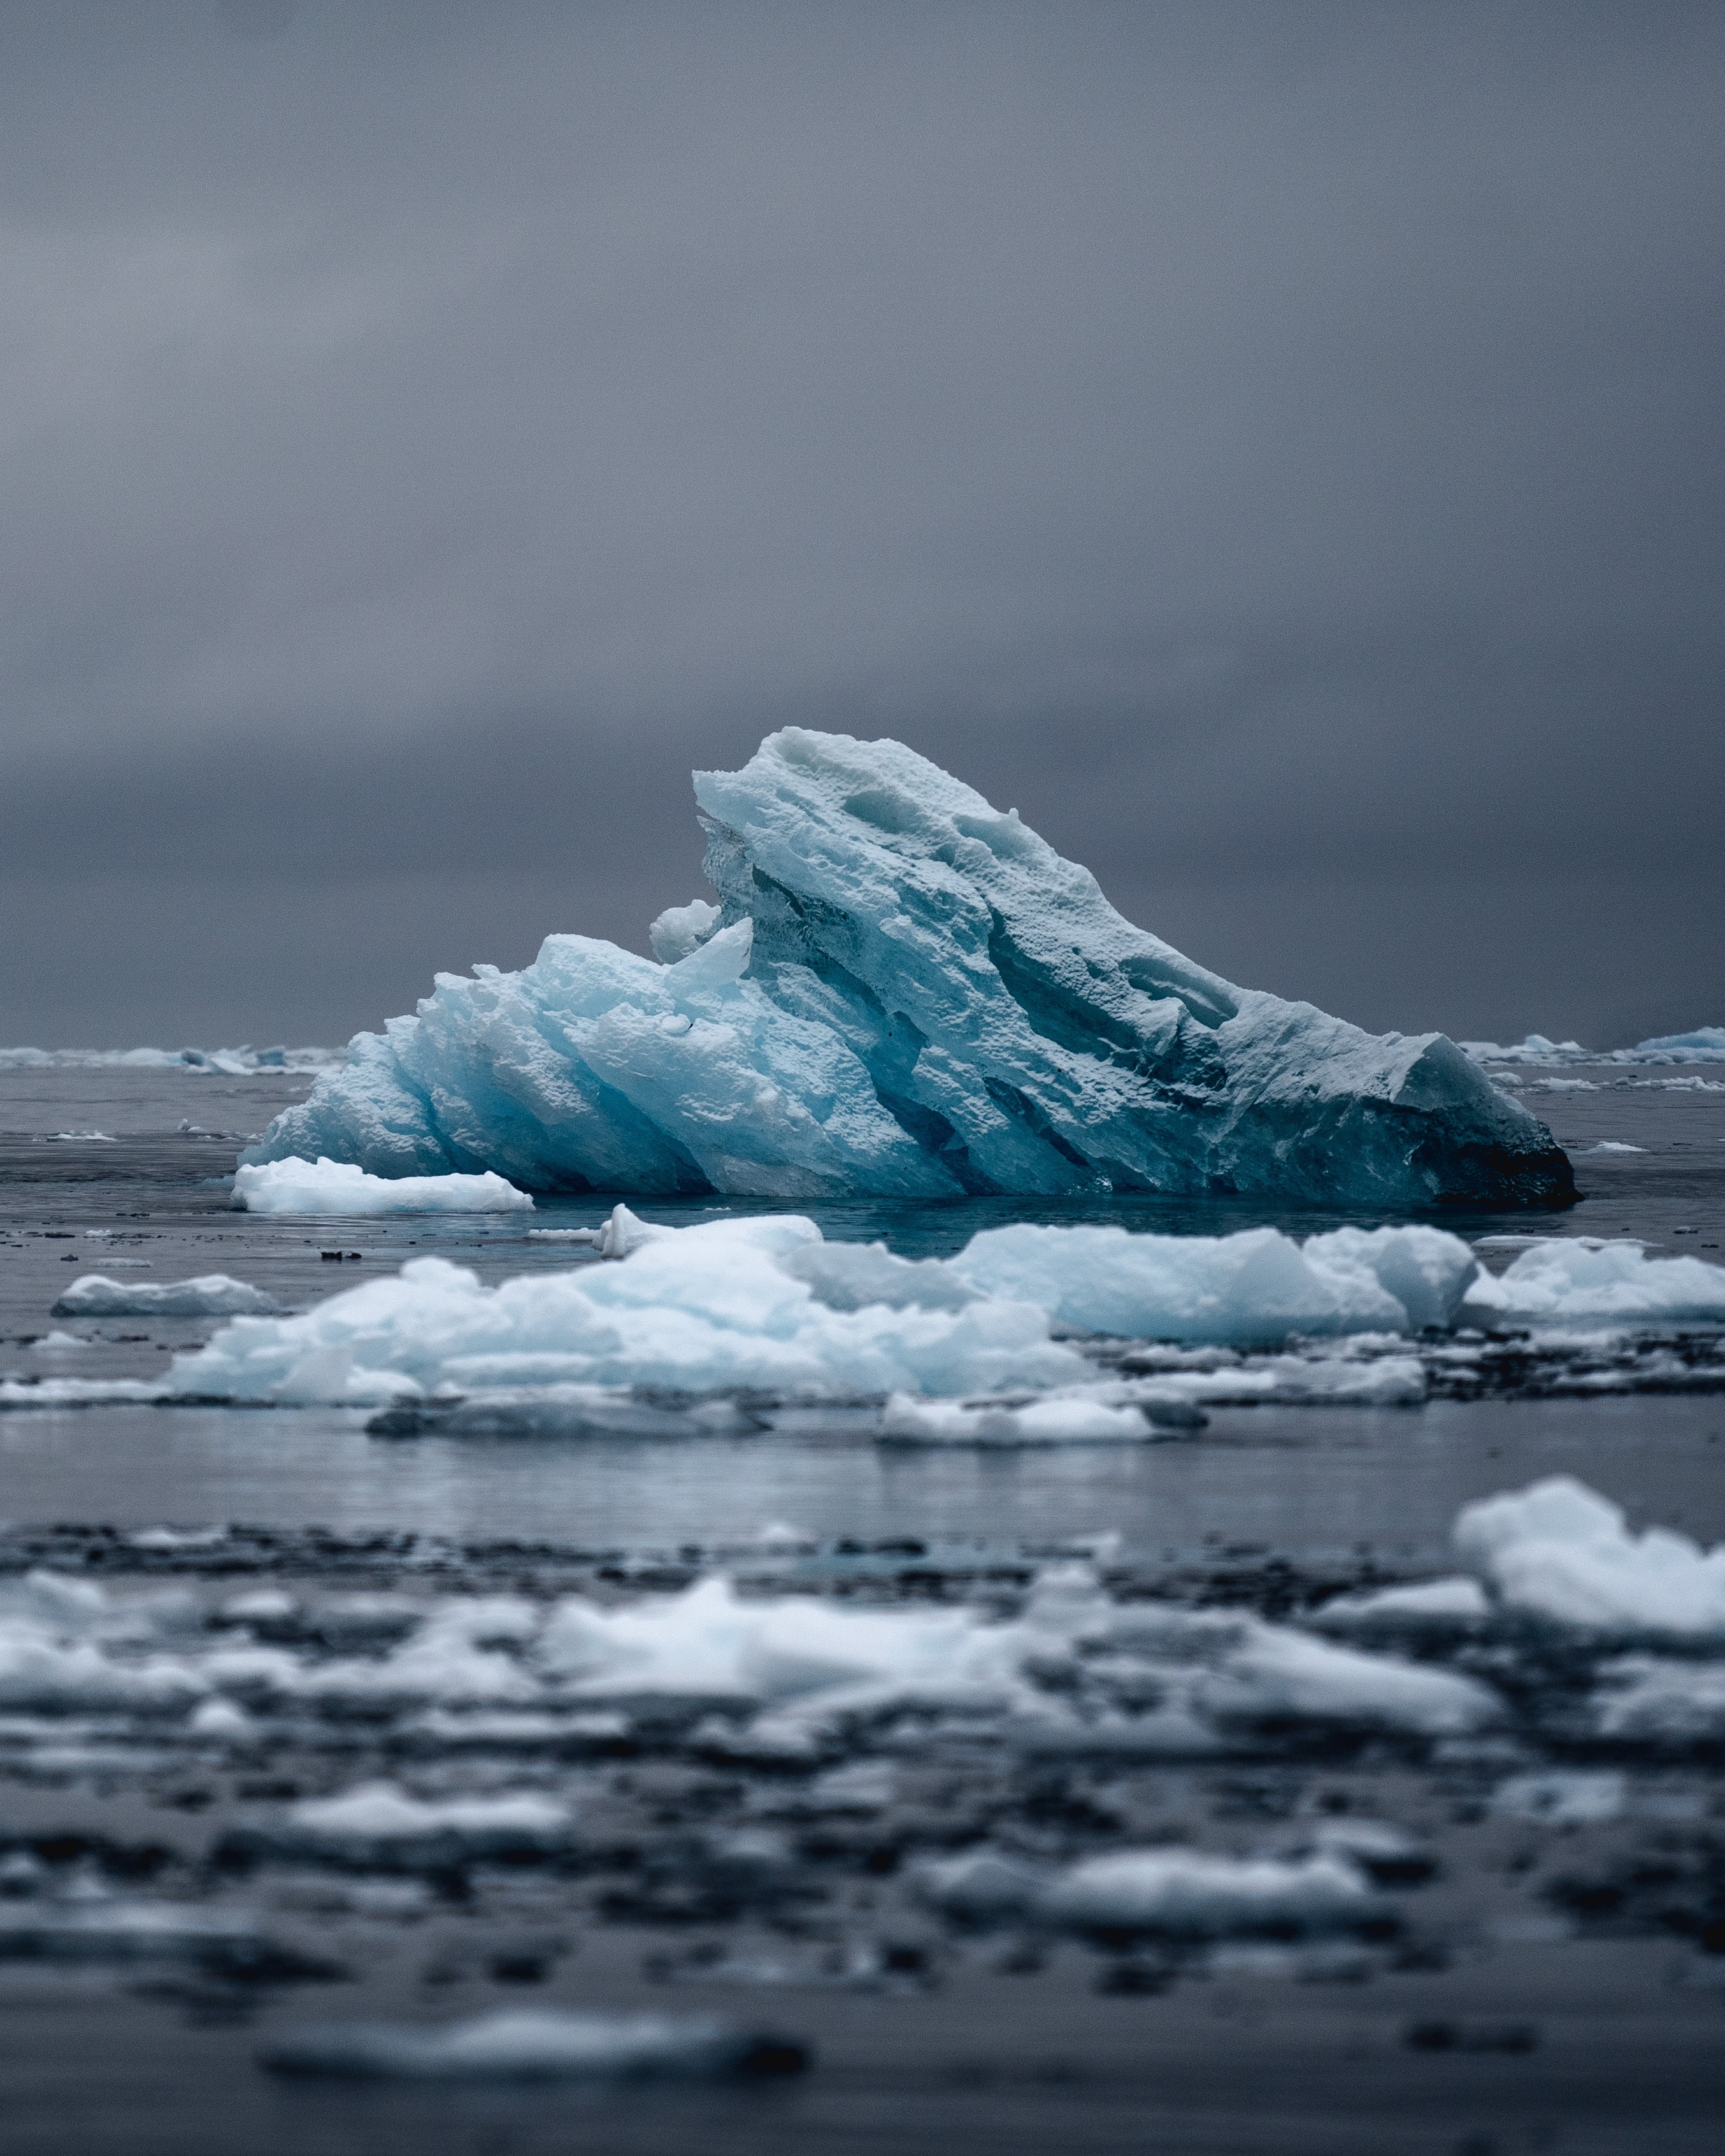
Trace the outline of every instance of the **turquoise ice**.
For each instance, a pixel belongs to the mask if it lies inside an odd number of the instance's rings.
[[[325,1155],[388,1177],[493,1169],[526,1188],[778,1198],[1164,1191],[1413,1211],[1440,1204],[1563,1204],[1575,1195],[1569,1163],[1544,1127],[1440,1034],[1373,1036],[1310,1006],[1234,986],[1119,916],[1088,870],[1062,858],[1028,826],[902,745],[789,728],[769,737],[743,770],[695,774],[708,875],[718,900],[669,909],[653,926],[658,962],[579,935],[552,935],[521,972],[442,975],[415,1014],[354,1039],[346,1068],[328,1072],[242,1157],[249,1163]]]

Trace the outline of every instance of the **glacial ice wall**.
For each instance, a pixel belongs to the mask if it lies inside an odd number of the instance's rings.
[[[1312,1007],[1233,986],[1121,917],[1087,870],[1063,859],[1029,827],[902,745],[790,728],[769,737],[742,771],[695,774],[717,911],[701,901],[663,913],[652,929],[658,963],[593,938],[556,934],[522,972],[442,975],[416,1014],[353,1040],[346,1068],[329,1072],[243,1157],[248,1163],[326,1155],[391,1177],[492,1168],[528,1188],[777,1197],[1075,1194],[1106,1189],[1229,1194],[1411,1210],[1442,1204],[1562,1204],[1575,1195],[1569,1163],[1543,1127],[1440,1034],[1372,1036]]]

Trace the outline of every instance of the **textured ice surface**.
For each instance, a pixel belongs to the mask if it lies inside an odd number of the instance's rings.
[[[443,975],[417,1014],[352,1042],[347,1068],[321,1076],[310,1098],[278,1117],[248,1161],[326,1155],[390,1177],[492,1168],[528,1188],[764,1195],[1238,1191],[1312,1204],[1563,1203],[1574,1195],[1569,1165],[1546,1130],[1442,1035],[1373,1037],[1310,1007],[1235,987],[1121,918],[1086,870],[1063,860],[1027,826],[900,744],[788,729],[770,737],[742,772],[696,774],[718,924],[701,901],[660,914],[653,928],[662,964],[580,936],[552,936],[523,972]]]
[[[1501,1276],[1481,1275],[1468,1286],[1462,1308],[1472,1322],[1486,1325],[1510,1322],[1583,1324],[1725,1321],[1725,1269],[1694,1257],[1651,1258],[1638,1242],[1563,1238],[1539,1242],[1521,1252]]]
[[[1569,1476],[1559,1476],[1466,1507],[1455,1527],[1455,1548],[1506,1605],[1550,1620],[1596,1630],[1709,1636],[1725,1633],[1725,1544],[1705,1553],[1689,1537],[1654,1527],[1638,1535],[1627,1531],[1623,1509]]]
[[[254,1286],[218,1273],[175,1282],[118,1281],[100,1274],[90,1274],[74,1281],[53,1304],[53,1315],[68,1317],[167,1316],[184,1317],[276,1313],[281,1306],[274,1297]]]
[[[436,2028],[406,2024],[336,2023],[300,2028],[277,2040],[261,2054],[264,2065],[279,2073],[352,2079],[427,2079],[444,2081],[540,2081],[698,2076],[794,2068],[804,2062],[800,2048],[781,2039],[740,2033],[721,2021],[703,2017],[515,2010]]]
[[[238,1322],[173,1367],[179,1389],[211,1398],[367,1402],[454,1388],[464,1392],[565,1385],[660,1386],[694,1393],[746,1387],[783,1394],[948,1396],[1081,1384],[1093,1372],[1075,1349],[1049,1337],[1050,1321],[1127,1336],[1254,1342],[1419,1327],[1451,1320],[1476,1265],[1461,1240],[1426,1227],[1341,1231],[1298,1244],[1267,1228],[1221,1239],[1132,1236],[1117,1229],[1013,1227],[982,1232],[952,1260],[905,1261],[878,1245],[825,1242],[814,1223],[793,1214],[716,1221],[680,1231],[654,1229],[619,1208],[602,1233],[601,1251],[625,1251],[623,1261],[526,1276],[490,1288],[448,1260],[424,1257],[290,1318]],[[1373,1373],[1358,1365],[1354,1385],[1365,1390]]]
[[[419,1212],[504,1212],[532,1210],[532,1199],[493,1172],[383,1178],[369,1173],[354,1164],[320,1157],[316,1162],[294,1158],[278,1158],[263,1165],[242,1165],[236,1173],[232,1203],[238,1209],[278,1214],[357,1216]]]
[[[812,1224],[794,1215],[715,1223],[647,1243],[624,1262],[526,1276],[488,1289],[471,1272],[438,1258],[421,1259],[292,1318],[237,1320],[200,1353],[176,1358],[175,1382],[199,1394],[259,1399],[377,1401],[451,1385],[462,1390],[556,1384],[659,1385],[692,1392],[752,1387],[782,1394],[868,1394],[901,1390],[946,1394],[1019,1386],[1034,1391],[1090,1374],[1081,1357],[1048,1337],[1045,1314],[1022,1301],[972,1299],[957,1308],[829,1307],[786,1261],[820,1238]]]

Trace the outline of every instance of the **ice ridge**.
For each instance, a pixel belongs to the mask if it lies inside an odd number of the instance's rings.
[[[346,1069],[329,1071],[242,1157],[248,1163],[326,1155],[390,1178],[492,1169],[526,1188],[778,1197],[1082,1194],[1111,1189],[1272,1195],[1283,1201],[1418,1209],[1441,1204],[1562,1204],[1575,1196],[1571,1166],[1547,1130],[1441,1034],[1372,1036],[1309,1005],[1235,987],[1122,918],[1086,869],[1064,860],[1027,825],[901,744],[788,728],[769,737],[743,770],[694,775],[709,878],[720,900],[666,910],[653,925],[659,963],[592,938],[555,934],[522,972],[441,975],[416,1014],[353,1040]]]

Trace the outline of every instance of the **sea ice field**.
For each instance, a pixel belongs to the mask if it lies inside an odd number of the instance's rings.
[[[996,2149],[1699,2149],[1714,2145],[1725,1964],[1725,1078],[1707,1039],[1619,1061],[1549,1044],[1471,1045],[1476,1068],[1551,1127],[1584,1196],[1573,1210],[1286,1207],[1241,1195],[1110,1192],[778,1199],[523,1191],[489,1167],[377,1199],[359,1165],[234,1164],[334,1063],[311,1055],[0,1059],[0,2053],[10,2148],[129,2151],[659,2148],[685,2135],[721,2150],[902,2148],[906,2128]]]

